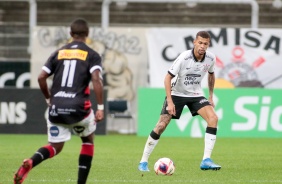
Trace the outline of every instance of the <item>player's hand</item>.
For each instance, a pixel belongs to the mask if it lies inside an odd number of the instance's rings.
[[[48,106],[49,108],[51,105],[50,98],[46,99],[45,100]]]
[[[167,107],[166,108],[166,109],[170,115],[174,115],[175,117],[176,113],[175,106],[173,103],[169,103]]]
[[[103,120],[104,116],[104,110],[97,110],[95,114],[95,118],[96,122],[98,122],[102,120]]]
[[[215,105],[213,100],[214,99],[210,97],[209,100],[209,101],[213,108],[214,106],[215,108]]]

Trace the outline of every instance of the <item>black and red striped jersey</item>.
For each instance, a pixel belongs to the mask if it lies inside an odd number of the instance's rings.
[[[90,94],[90,90],[89,86],[91,79],[91,74],[94,70],[98,70],[102,71],[101,58],[99,54],[89,47],[83,42],[74,41],[70,43],[55,51],[49,58],[45,64],[42,68],[45,71],[50,75],[53,75],[53,80],[51,90],[51,105],[49,108],[49,119],[52,123],[71,124],[77,123],[86,117],[90,113],[91,109]]]

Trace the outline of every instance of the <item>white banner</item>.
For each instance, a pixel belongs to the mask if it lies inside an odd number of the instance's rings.
[[[88,45],[99,53],[103,58],[104,79],[106,83],[106,87],[108,88],[108,98],[134,100],[138,86],[145,87],[148,85],[147,75],[147,54],[145,34],[145,29],[139,28],[112,28],[105,32],[98,28],[90,28],[90,33],[87,42]],[[37,76],[39,75],[42,67],[47,60],[51,53],[63,45],[70,41],[69,31],[67,27],[38,27],[34,30],[33,39],[33,47],[31,57],[31,88],[38,88]]]
[[[216,87],[247,87],[282,88],[282,51],[281,47],[282,31],[281,29],[268,29],[226,28],[213,28],[209,29],[197,28],[152,28],[147,31],[149,62],[150,84],[151,87],[164,87],[164,77],[175,58],[183,51],[193,48],[193,41],[198,31],[203,30],[208,31],[211,35],[211,46],[207,49],[215,54],[217,58],[216,67]],[[207,81],[203,80],[203,87],[207,87]]]

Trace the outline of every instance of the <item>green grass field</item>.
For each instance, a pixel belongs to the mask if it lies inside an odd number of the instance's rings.
[[[139,137],[132,135],[108,135],[106,136],[96,136],[95,141],[95,155],[92,165],[92,169],[88,179],[89,184],[94,183],[98,184],[109,183],[117,184],[122,183],[136,184],[159,183],[168,183],[172,184],[177,183],[217,184],[248,183],[282,183],[282,152],[281,139],[222,138],[218,138],[212,157],[214,161],[222,166],[221,171],[200,171],[199,166],[203,153],[203,139],[181,138],[174,138],[162,137],[150,158],[149,165],[150,172],[146,172],[143,176],[137,169],[146,139],[146,137]],[[71,140],[66,143],[63,151],[57,156],[40,164],[30,172],[24,184],[36,184],[40,183],[49,184],[76,184],[78,156],[80,149],[80,139],[74,135]],[[14,172],[18,169],[23,159],[29,157],[40,147],[46,144],[46,135],[0,135],[0,184],[11,184]],[[153,170],[154,162],[161,157],[170,157],[174,162],[176,166],[176,172],[171,176],[156,176]]]

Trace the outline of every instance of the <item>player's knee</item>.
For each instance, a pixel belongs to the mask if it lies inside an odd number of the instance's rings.
[[[51,143],[51,145],[55,150],[55,155],[58,155],[62,150],[64,146],[64,143]]]
[[[212,117],[213,121],[216,122],[216,125],[218,121],[218,117],[215,113]]]
[[[215,114],[212,115],[208,117],[208,122],[207,122],[210,127],[216,127],[218,123],[218,116]]]

